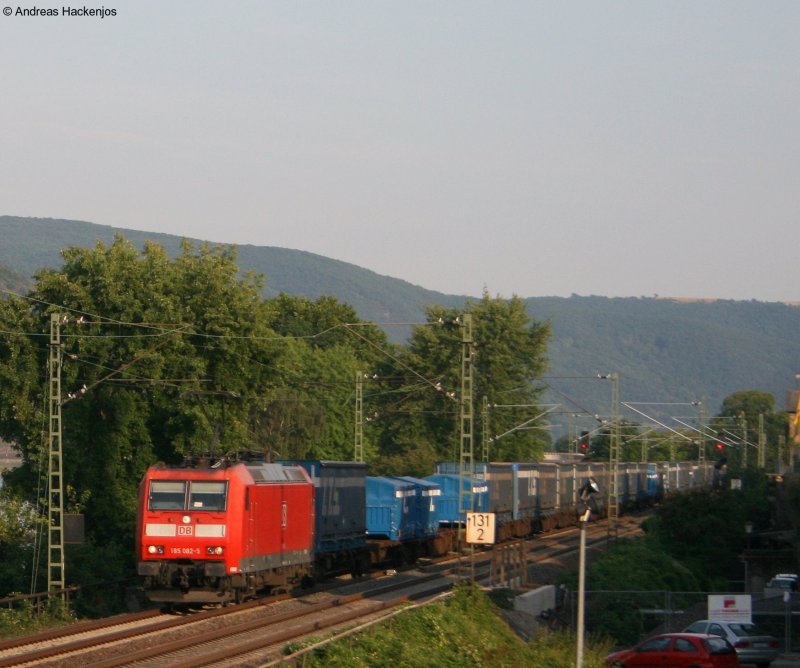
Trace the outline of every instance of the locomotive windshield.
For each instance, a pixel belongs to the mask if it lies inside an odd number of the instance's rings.
[[[226,482],[208,482],[192,481],[190,484],[190,493],[189,510],[199,510],[197,509],[220,511],[225,510],[226,500]]]
[[[191,510],[224,511],[226,506],[226,482],[222,481],[154,481],[150,483],[149,502],[148,506],[149,510]]]
[[[186,481],[154,481],[150,482],[149,507],[150,510],[183,510],[185,505],[186,491]]]

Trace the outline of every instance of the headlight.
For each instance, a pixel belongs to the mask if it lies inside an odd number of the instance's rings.
[[[222,555],[224,551],[222,546],[208,546],[206,549],[208,555]]]
[[[164,546],[158,545],[149,545],[147,548],[148,553],[151,554],[163,554],[164,552]]]

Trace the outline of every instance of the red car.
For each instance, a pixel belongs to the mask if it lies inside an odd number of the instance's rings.
[[[651,637],[630,648],[613,653],[606,657],[605,664],[611,668],[738,668],[740,664],[735,650],[729,642],[717,636],[693,633],[669,633]]]

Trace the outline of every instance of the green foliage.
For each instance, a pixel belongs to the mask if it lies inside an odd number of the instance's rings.
[[[761,475],[745,473],[742,477],[744,491],[734,491],[724,488],[714,492],[692,491],[672,496],[656,510],[656,516],[645,523],[645,529],[658,548],[682,563],[697,577],[700,590],[725,590],[728,580],[740,577],[742,568],[737,555],[741,553],[745,522],[750,521],[757,527],[767,527],[769,520],[769,509],[766,499],[765,481]]]
[[[422,321],[424,304],[438,303],[450,306],[463,305],[463,298],[433,291],[350,264],[306,252],[286,248],[245,246],[238,247],[240,266],[246,271],[253,271],[267,278],[262,291],[263,297],[270,299],[282,294],[304,296],[311,300],[332,295],[340,302],[352,305],[361,320],[405,323]],[[121,233],[140,249],[149,239],[163,246],[170,257],[174,258],[181,254],[181,236],[116,228],[79,221],[0,216],[0,233],[4,242],[0,247],[0,262],[27,277],[43,267],[59,267],[62,260],[61,249],[71,247],[92,247],[98,239],[108,245],[114,242],[114,234]],[[393,342],[403,342],[408,332],[408,326],[389,328]],[[202,244],[201,240],[192,240],[196,244]]]
[[[573,634],[566,632],[558,632],[534,638],[528,645],[526,655],[526,662],[521,664],[511,664],[517,666],[522,665],[534,668],[575,668],[576,638]],[[604,665],[604,658],[611,650],[611,645],[609,641],[601,636],[590,634],[585,640],[583,668],[600,668]]]
[[[63,266],[39,270],[29,299],[10,296],[0,301],[0,438],[16,444],[25,465],[5,479],[29,504],[46,471],[47,377],[51,312],[69,315],[72,321],[62,327],[61,386],[70,393],[63,405],[64,477],[68,484],[67,500],[86,514],[87,546],[70,552],[80,557],[67,567],[68,578],[90,583],[94,573],[114,581],[124,575],[127,555],[131,555],[138,482],[147,466],[158,460],[176,464],[184,455],[213,450],[258,449],[272,457],[346,459],[352,457],[355,377],[364,375],[365,451],[375,473],[427,474],[436,460],[458,457],[462,330],[455,320],[463,312],[450,305],[427,307],[427,324],[414,327],[408,345],[392,345],[375,325],[358,321],[355,307],[318,294],[310,298],[279,294],[266,301],[264,279],[240,271],[236,249],[183,242],[172,250],[148,241],[140,251],[120,235],[90,247],[66,247]],[[477,454],[484,425],[499,438],[490,449],[492,459],[536,460],[550,440],[531,420],[540,410],[543,388],[533,380],[544,375],[551,322],[531,319],[523,299],[492,297],[486,291],[481,299],[469,301],[475,346],[473,395],[490,406],[487,424],[477,411],[472,429]],[[13,534],[13,522],[5,535],[0,564],[24,580],[32,546],[24,533]],[[726,402],[725,411],[747,413],[749,423],[772,405],[767,394],[750,392]],[[654,347],[674,363],[670,337],[681,333],[659,316],[663,344]],[[598,318],[596,334],[612,328],[612,319],[595,312],[593,302],[579,302]],[[628,338],[651,336],[629,328],[620,351],[629,356]],[[0,581],[6,591],[23,589],[15,575]],[[625,377],[624,355],[607,359]],[[665,543],[679,531],[666,516]],[[87,601],[86,610],[105,610],[106,601]],[[712,549],[696,558],[701,563],[716,556]],[[113,561],[119,569],[103,568]]]
[[[586,376],[598,373],[619,372],[622,399],[686,402],[700,399],[714,413],[727,395],[744,387],[756,388],[782,398],[792,379],[800,347],[800,341],[794,334],[800,326],[800,309],[786,304],[721,300],[710,302],[689,302],[663,298],[612,298],[574,295],[568,299],[549,297],[526,299],[526,305],[533,318],[552,321],[553,335],[548,354],[553,363],[549,375],[559,377]],[[591,410],[605,415],[610,411],[609,390],[601,384],[582,381],[554,380],[551,384]]]
[[[442,603],[432,604],[416,610],[404,612],[388,621],[348,638],[330,643],[314,651],[302,661],[304,666],[380,667],[392,665],[401,668],[429,667],[448,668],[495,666],[500,667],[529,666],[533,668],[570,668],[575,662],[575,638],[567,634],[544,634],[527,645],[514,635],[484,593],[467,585],[457,589],[453,597]],[[599,668],[608,649],[607,643],[589,641],[587,648],[585,668]]]
[[[661,608],[664,603],[664,591],[677,592],[694,592],[699,590],[698,580],[688,568],[662,550],[661,546],[651,539],[617,540],[610,550],[597,556],[592,562],[587,574],[588,588],[593,592],[587,601],[587,628],[591,631],[613,639],[622,644],[631,644],[639,640],[642,634],[646,631],[644,618],[639,611],[643,609]],[[683,605],[679,594],[673,601],[677,605]]]
[[[779,529],[791,528],[796,535],[800,535],[800,476],[795,473],[785,476],[779,481],[773,479],[768,488],[768,496],[771,500],[769,526]]]
[[[400,473],[423,478],[431,474],[438,459],[435,448],[431,445],[426,445],[417,441],[406,445],[397,445],[392,447],[388,444],[382,448],[380,456],[375,458],[370,464],[370,472],[375,475],[396,475]]]
[[[723,402],[722,411],[704,422],[706,437],[704,443],[706,457],[718,459],[725,457],[727,464],[757,468],[759,433],[760,427],[763,423],[765,439],[765,470],[774,470],[778,462],[778,441],[787,433],[787,413],[775,411],[775,398],[766,392],[752,391],[740,391],[726,397]],[[632,423],[622,418],[619,427],[621,461],[682,461],[697,460],[699,451],[699,438],[695,420],[683,422],[684,426],[674,431],[656,430],[653,422],[646,418],[640,423]],[[593,427],[589,452],[594,460],[608,460],[611,442],[611,426]],[[556,449],[563,452],[574,449],[575,443],[563,437],[556,444]],[[722,453],[714,449],[712,439],[715,434],[727,445]]]
[[[135,551],[130,541],[131,536],[126,535],[124,540],[103,544],[99,544],[91,540],[82,545],[71,545],[65,552],[67,559],[65,569],[71,581],[81,582],[81,590],[73,602],[73,607],[78,616],[97,618],[111,615],[123,609],[127,587],[134,583],[131,573],[133,572]]]
[[[38,516],[36,507],[28,501],[4,489],[0,497],[0,595],[9,592],[26,592],[30,590],[35,551],[34,547],[37,533],[43,531],[43,522]]]
[[[361,326],[352,309],[326,297],[313,302],[283,296],[270,303],[262,298],[262,279],[240,274],[233,248],[183,245],[174,260],[158,244],[146,243],[141,253],[120,235],[109,245],[65,249],[63,268],[39,271],[30,301],[14,298],[0,300],[0,375],[4,390],[0,404],[0,437],[17,444],[25,465],[8,478],[8,485],[30,493],[45,473],[47,442],[41,431],[45,415],[51,312],[70,316],[60,329],[64,361],[60,370],[64,399],[62,413],[64,478],[71,487],[69,497],[85,511],[89,548],[79,549],[85,564],[110,549],[121,569],[109,572],[100,567],[87,571],[74,566],[67,570],[69,580],[102,572],[111,579],[120,578],[128,560],[115,557],[131,553],[138,484],[146,468],[159,460],[176,464],[184,455],[211,450],[259,449],[273,457],[352,458],[355,372],[374,362],[386,339],[375,326]]]
[[[424,461],[457,458],[460,446],[460,404],[462,367],[463,327],[459,319],[461,311],[435,306],[427,308],[427,325],[414,327],[408,347],[400,352],[394,362],[393,377],[399,379],[378,399],[383,403],[378,410],[382,423],[381,452],[389,457],[410,460],[410,453]],[[484,398],[491,409],[488,426],[489,435],[500,436],[490,447],[490,458],[496,460],[537,460],[549,443],[549,437],[536,429],[542,391],[533,380],[542,374],[545,367],[545,350],[549,334],[549,325],[532,321],[526,314],[522,300],[516,297],[506,300],[485,294],[481,300],[468,303],[468,311],[472,317],[472,335],[474,350],[472,394],[477,403]],[[484,415],[473,416],[473,452],[480,452]]]
[[[26,635],[54,626],[59,626],[74,620],[72,613],[65,607],[59,597],[48,598],[43,610],[39,610],[29,601],[22,602],[12,609],[6,608],[0,608],[0,638],[8,638]]]
[[[757,529],[770,527],[770,514],[764,476],[745,471],[742,475],[742,490],[691,491],[667,497],[657,508],[655,515],[644,522],[646,537],[629,540],[618,540],[606,551],[593,558],[587,574],[587,588],[591,593],[587,600],[587,629],[615,639],[619,644],[632,644],[652,629],[646,625],[660,620],[643,616],[639,610],[663,608],[665,592],[670,592],[670,605],[676,608],[687,607],[696,602],[698,592],[728,591],[730,581],[741,578],[740,556],[743,546],[745,522],[752,522]],[[572,574],[567,581],[572,588],[576,588],[577,575]]]
[[[775,412],[775,397],[768,392],[752,390],[735,392],[725,398],[718,416],[712,420],[711,428],[718,430],[726,441],[734,441],[739,448],[738,456],[741,460],[741,449],[746,448],[752,452],[748,458],[748,464],[753,464],[756,457],[754,445],[757,444],[759,427],[762,421],[767,443],[776,444],[779,438],[787,433],[788,417],[785,411]],[[768,463],[774,466],[774,460]]]
[[[45,368],[44,345],[46,341],[36,335],[40,330],[31,312],[29,303],[25,300],[14,297],[0,300],[0,355],[0,398],[0,433],[5,440],[23,446],[41,439],[41,401],[30,400],[41,396],[43,383],[41,370]]]
[[[538,321],[552,323],[553,335],[548,351],[551,377],[583,376],[614,371],[620,373],[623,399],[685,402],[701,398],[714,413],[726,395],[745,387],[756,388],[782,399],[793,375],[800,350],[800,339],[793,334],[800,328],[800,308],[782,303],[721,300],[710,302],[691,302],[667,298],[614,298],[574,295],[570,298],[538,297],[523,300],[528,314]],[[269,299],[282,293],[316,299],[329,294],[352,307],[362,320],[378,322],[423,322],[425,305],[434,304],[461,309],[465,300],[463,296],[446,295],[346,263],[286,248],[239,246],[239,266],[267,277],[261,294]],[[126,230],[80,221],[0,216],[0,262],[26,277],[44,267],[61,267],[61,248],[90,247],[99,239],[109,245],[120,231],[140,249],[148,239],[162,245],[172,259],[181,253],[180,236]],[[610,393],[602,383],[548,381],[592,412],[606,413]],[[385,327],[392,341],[405,342],[409,327]]]

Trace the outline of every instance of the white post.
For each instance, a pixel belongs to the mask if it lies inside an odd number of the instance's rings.
[[[583,668],[584,640],[585,595],[585,571],[586,533],[586,529],[590,516],[590,511],[588,508],[581,517],[580,522],[579,568],[578,600],[577,619],[577,645],[576,668]]]

